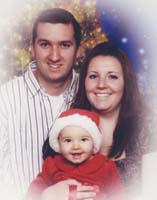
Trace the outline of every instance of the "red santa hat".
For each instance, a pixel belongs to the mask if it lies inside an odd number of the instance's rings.
[[[98,127],[99,123],[99,115],[94,112],[89,111],[84,109],[70,109],[70,110],[63,112],[60,116],[54,123],[50,133],[49,139],[49,143],[52,149],[56,151],[56,152],[60,152],[58,141],[58,137],[62,129],[67,126],[78,126],[83,128],[88,131],[92,138],[94,143],[94,146],[93,153],[97,153],[100,149],[102,141],[102,135]]]

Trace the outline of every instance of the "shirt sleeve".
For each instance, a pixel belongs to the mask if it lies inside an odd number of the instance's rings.
[[[12,174],[13,174],[11,164],[11,157],[9,139],[9,133],[8,116],[6,102],[4,99],[4,97],[1,92],[1,89],[0,91],[0,191],[2,191],[4,195],[3,195],[7,200],[7,196],[10,196],[11,194],[11,198],[14,199],[13,195],[14,196],[16,196],[15,192],[13,190],[14,186],[14,182]]]
[[[7,110],[3,100],[1,96],[0,97],[0,178],[1,182],[6,183],[8,182],[9,183],[11,182],[10,177],[12,177],[8,174],[12,173],[11,170],[10,156],[9,139],[9,127],[8,123]],[[10,180],[7,180],[8,179]]]
[[[49,157],[44,161],[44,163],[43,164],[41,173],[39,173],[35,179],[34,179],[30,185],[27,193],[27,198],[25,199],[30,200],[39,200],[40,197],[43,191],[48,187],[54,183],[51,180],[52,177],[51,170],[48,169],[53,169],[54,161],[53,163],[53,158]]]

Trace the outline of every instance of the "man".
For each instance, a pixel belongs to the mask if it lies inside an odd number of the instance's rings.
[[[78,74],[72,69],[75,60],[79,55],[81,35],[80,26],[71,13],[63,9],[53,8],[54,9],[45,10],[36,20],[33,27],[31,49],[34,61],[30,63],[28,69],[24,75],[16,78],[13,80],[0,87],[0,179],[2,184],[10,185],[11,187],[16,188],[19,193],[25,193],[29,184],[36,176],[41,169],[42,161],[42,146],[49,133],[54,121],[59,115],[63,111],[69,108],[74,95],[77,90],[78,82]]]

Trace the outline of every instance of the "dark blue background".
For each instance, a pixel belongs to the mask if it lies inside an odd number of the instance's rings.
[[[147,26],[142,25],[145,23],[143,18],[138,13],[134,11],[136,9],[131,10],[128,6],[126,10],[124,6],[123,7],[117,4],[114,4],[112,0],[104,0],[106,1],[97,0],[96,7],[98,15],[98,20],[102,28],[102,30],[106,32],[108,36],[108,39],[116,44],[123,50],[124,50],[130,59],[134,67],[135,72],[136,72],[140,87],[143,93],[151,93],[150,88],[152,84],[151,71],[152,61],[150,57],[151,52],[149,51],[150,45],[150,38],[146,36],[148,36],[148,30]]]

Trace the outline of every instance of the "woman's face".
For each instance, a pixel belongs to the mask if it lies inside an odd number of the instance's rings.
[[[119,112],[121,101],[123,95],[124,87],[124,79],[123,74],[122,67],[119,61],[115,57],[111,56],[106,56],[100,55],[95,57],[91,60],[89,64],[85,81],[85,88],[87,97],[93,109],[97,111],[98,112],[109,113],[117,111]]]

